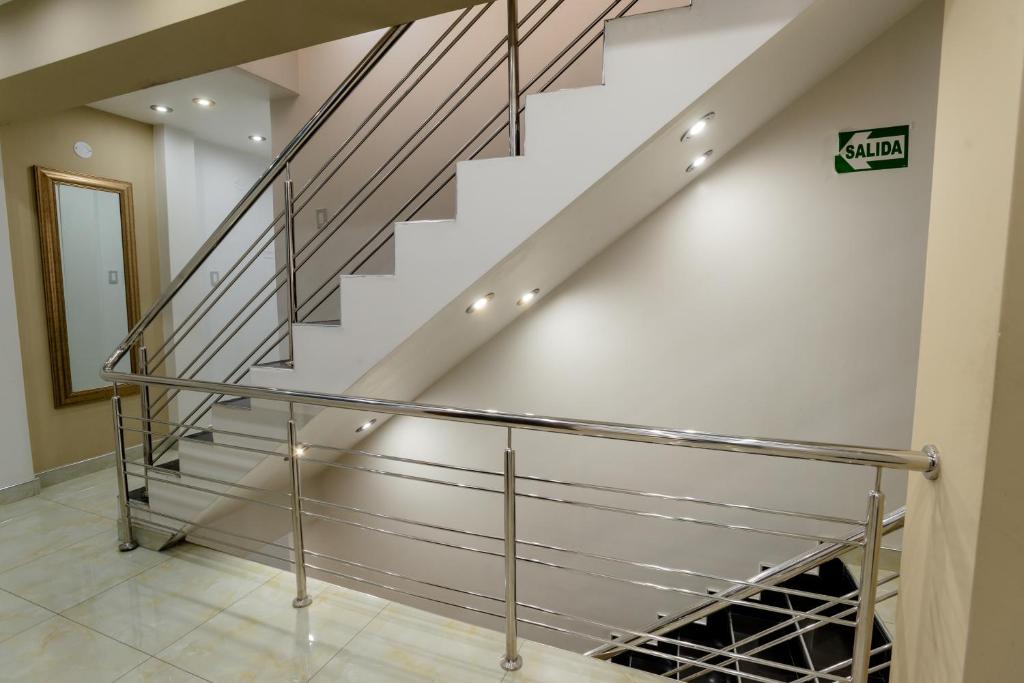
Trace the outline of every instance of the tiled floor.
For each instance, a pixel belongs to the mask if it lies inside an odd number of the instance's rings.
[[[521,671],[506,675],[496,664],[504,644],[501,634],[316,581],[309,582],[315,604],[299,611],[291,607],[292,574],[188,544],[160,554],[142,549],[123,554],[116,550],[114,474],[108,470],[49,487],[39,496],[0,507],[0,681],[60,683],[143,682],[297,681],[371,683],[506,681],[510,683],[637,683],[664,679],[524,640],[521,649],[525,664]]]

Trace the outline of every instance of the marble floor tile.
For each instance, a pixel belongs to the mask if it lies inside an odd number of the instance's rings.
[[[499,665],[505,637],[500,633],[392,603],[388,606],[337,654],[312,680],[318,683],[406,683],[416,681],[430,681],[440,683],[473,683],[502,680],[505,673]]]
[[[0,644],[0,681],[60,683],[109,683],[135,667],[147,658],[145,654],[56,615]]]
[[[0,591],[0,642],[21,632],[53,616],[50,612],[36,605],[4,591]]]
[[[42,511],[48,509],[61,509],[58,504],[47,500],[38,496],[33,496],[8,504],[0,505],[0,524],[4,523],[14,518]]]
[[[150,654],[155,654],[277,574],[279,570],[193,546],[187,545],[173,553],[170,559],[64,612],[71,619]]]
[[[118,519],[118,508],[116,474],[114,468],[108,468],[88,475],[43,488],[40,494],[42,498],[111,519]],[[130,477],[130,488],[141,484],[142,480],[136,477]]]
[[[118,552],[115,532],[98,534],[8,571],[0,575],[0,588],[54,611],[60,612],[102,592],[131,577],[170,558],[165,555],[141,548],[126,553]]]
[[[0,545],[3,549],[0,559],[0,572],[16,567],[105,531],[109,532],[115,526],[111,520],[60,505],[52,504],[0,523]]]
[[[117,683],[204,683],[202,679],[158,659],[152,657],[123,676],[117,679]]]
[[[579,654],[530,641],[522,641],[520,652],[523,659],[523,667],[518,671],[509,673],[504,679],[504,683],[562,683],[570,681],[574,683],[653,683],[666,680],[662,677],[600,660],[585,657]]]
[[[385,600],[322,583],[309,581],[309,592],[314,597],[313,605],[297,610],[290,604],[295,595],[294,578],[291,573],[282,573],[231,606],[160,653],[159,658],[216,683],[240,681],[255,682],[307,681],[388,604]]]

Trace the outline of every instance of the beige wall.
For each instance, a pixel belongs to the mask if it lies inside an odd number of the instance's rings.
[[[104,401],[55,409],[53,405],[50,370],[32,166],[40,165],[127,181],[133,183],[141,311],[147,310],[159,291],[159,270],[155,232],[153,135],[151,126],[87,108],[76,108],[56,115],[0,127],[0,146],[3,150],[4,173],[20,337],[34,468],[38,472],[112,451],[113,438],[109,403]],[[80,139],[90,143],[95,151],[91,159],[81,159],[73,153],[73,144]],[[128,399],[126,406],[134,412],[137,401]],[[138,440],[129,435],[130,444]]]
[[[1021,680],[1019,611],[1024,602],[1024,586],[1018,577],[1024,560],[1024,487],[1019,428],[1024,409],[1024,342],[1021,335],[1024,318],[1024,205],[1024,116],[1024,5],[1018,0],[946,0],[936,142],[914,443],[937,443],[943,454],[942,476],[937,483],[911,477],[896,655],[896,678],[903,683],[1000,683]]]

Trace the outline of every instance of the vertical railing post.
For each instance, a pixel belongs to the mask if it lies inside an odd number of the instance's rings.
[[[500,666],[507,671],[517,671],[522,665],[522,659],[518,652],[517,617],[517,581],[516,577],[517,561],[516,526],[516,479],[515,452],[512,448],[512,430],[507,428],[507,445],[505,450],[504,479],[505,574],[506,642],[505,652]]]
[[[884,523],[884,507],[885,497],[881,490],[880,482],[881,468],[877,469],[875,490],[869,491],[864,546],[864,554],[861,571],[860,590],[852,658],[852,683],[867,683],[874,629],[875,606],[882,534]]]
[[[508,54],[507,61],[509,112],[509,148],[511,156],[520,156],[522,151],[521,147],[520,118],[519,114],[520,106],[519,49],[518,14],[517,0],[507,0],[507,34]]]
[[[298,320],[298,295],[296,281],[294,207],[294,195],[293,182],[291,176],[290,163],[286,167],[286,177],[284,181],[284,205],[283,210],[285,225],[285,244],[288,286],[288,302],[287,331],[289,342],[289,363],[294,364],[295,355],[294,338],[294,325]]]
[[[291,478],[293,550],[296,582],[296,597],[292,602],[294,608],[302,608],[311,604],[312,600],[307,591],[306,567],[305,562],[301,494],[301,481],[300,460],[302,453],[302,449],[297,440],[296,425],[294,419],[288,419],[287,434]]]
[[[149,467],[153,466],[153,429],[149,385],[143,384],[140,389],[140,411],[143,420],[142,424],[143,432],[142,437],[143,461],[145,466],[144,477],[144,486],[148,496],[149,486]],[[139,349],[140,373],[145,376],[149,376],[148,355],[147,347],[143,345]]]
[[[124,433],[121,406],[121,400],[115,384],[115,393],[112,399],[112,407],[115,444],[114,454],[117,480],[119,511],[117,526],[119,543],[118,549],[123,552],[134,550],[138,546],[133,533],[129,503],[129,493],[126,466],[126,454],[124,442]]]

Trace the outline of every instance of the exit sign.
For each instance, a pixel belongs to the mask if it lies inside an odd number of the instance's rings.
[[[834,158],[835,170],[839,174],[907,167],[909,158],[909,125],[887,127],[852,131],[838,132],[838,150]]]

